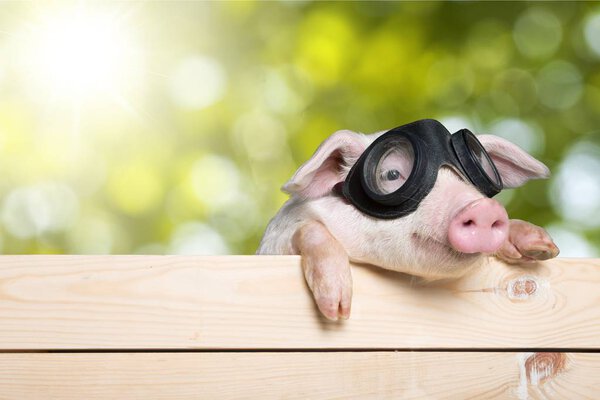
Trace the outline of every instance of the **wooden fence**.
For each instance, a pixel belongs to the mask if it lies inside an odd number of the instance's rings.
[[[424,285],[407,276],[366,266],[353,266],[354,292],[351,319],[332,323],[320,317],[302,277],[299,256],[273,256],[190,257],[184,256],[1,256],[0,261],[0,399],[271,399],[468,399],[600,399],[600,259],[558,259],[531,266],[508,266],[490,258],[477,272],[457,281]]]

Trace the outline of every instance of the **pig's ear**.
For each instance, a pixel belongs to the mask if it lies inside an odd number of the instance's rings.
[[[505,188],[512,188],[521,186],[529,180],[534,179],[541,179],[550,177],[550,171],[545,165],[533,157],[516,145],[502,138],[492,135],[478,135],[477,138],[482,144],[491,157],[499,172]]]
[[[329,193],[336,184],[344,179],[350,168],[360,156],[367,146],[367,138],[363,135],[345,130],[333,134],[320,145],[311,158],[300,167],[293,176],[282,188],[284,192],[304,198],[317,198]]]

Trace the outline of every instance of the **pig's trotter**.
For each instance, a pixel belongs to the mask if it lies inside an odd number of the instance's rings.
[[[296,252],[302,256],[302,266],[307,283],[312,292],[317,305],[319,309],[325,317],[331,320],[348,319],[350,314],[352,291],[352,279],[348,256],[345,250],[340,244],[320,222],[310,221],[297,230],[293,238],[293,246]]]
[[[534,262],[540,260],[545,260],[556,257],[559,253],[559,249],[554,243],[546,231],[542,228],[527,222],[514,219],[509,221],[509,232],[507,240],[496,254],[497,257],[506,262],[511,263]]]

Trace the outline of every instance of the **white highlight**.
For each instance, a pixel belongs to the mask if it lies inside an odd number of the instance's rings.
[[[454,116],[449,116],[438,119],[446,128],[451,134],[461,129],[465,128],[471,130],[475,134],[477,134],[475,127],[471,120],[463,116],[458,115]]]
[[[586,20],[584,28],[584,36],[587,44],[590,49],[596,56],[600,57],[600,13],[591,16]]]
[[[540,72],[537,79],[539,99],[541,103],[550,108],[560,110],[568,109],[576,104],[583,94],[583,79],[581,73],[575,65],[565,61],[558,60],[550,63],[543,68]]]
[[[240,194],[240,183],[241,179],[237,167],[230,159],[215,155],[206,155],[197,160],[192,167],[191,180],[192,188],[198,199],[212,211],[216,211],[225,208],[236,205],[239,200]]]
[[[581,142],[573,147],[559,167],[556,178],[552,181],[551,192],[551,199],[554,206],[564,219],[583,227],[596,228],[600,226],[600,179],[598,179],[598,171],[600,171],[600,147],[588,142]]]
[[[221,236],[205,224],[191,222],[182,225],[177,229],[173,237],[169,251],[169,254],[194,255],[226,255],[230,253],[230,250]]]
[[[579,232],[560,225],[549,225],[546,229],[556,244],[560,249],[560,257],[585,258],[595,258],[600,257],[600,253],[593,244],[589,241]]]
[[[493,123],[489,129],[489,133],[502,137],[517,145],[527,152],[533,154],[538,154],[542,152],[544,148],[544,138],[540,128],[519,119],[514,118],[500,119]]]
[[[271,72],[267,74],[266,78],[264,91],[265,101],[268,107],[273,110],[279,112],[290,112],[300,111],[302,102],[300,97],[290,89],[286,82],[280,75],[275,72]]]
[[[55,232],[63,230],[69,227],[77,216],[79,204],[76,194],[68,187],[58,183],[44,183],[38,185],[18,188],[9,193],[3,204],[1,217],[6,230],[14,236],[22,239],[29,238],[49,232]]]
[[[183,60],[177,67],[170,77],[170,91],[173,99],[180,107],[191,109],[202,109],[211,106],[222,98],[226,92],[227,79],[226,75],[220,63],[211,58],[203,56],[193,56]]]
[[[237,120],[234,129],[238,142],[242,144],[247,151],[248,155],[252,160],[263,161],[267,161],[278,160],[284,157],[289,157],[290,151],[286,143],[287,133],[284,125],[278,120],[274,118],[269,114],[258,111],[255,111],[244,115]]]
[[[55,15],[45,16],[40,23],[33,23],[31,29],[26,35],[26,41],[23,45],[25,49],[23,63],[26,71],[37,86],[48,89],[53,97],[82,98],[102,92],[112,92],[128,82],[132,77],[129,68],[135,67],[134,56],[138,51],[130,40],[128,35],[117,16],[106,13],[94,12],[80,8]]]
[[[562,38],[562,29],[560,21],[552,12],[542,8],[530,8],[523,12],[517,21],[514,28],[513,37],[516,44],[521,53],[530,58],[539,58],[548,57],[555,53],[559,46]]]
[[[519,400],[526,400],[529,398],[527,373],[525,363],[528,358],[535,353],[528,352],[526,353],[517,353],[517,361],[519,368],[519,385],[517,388],[517,396]]]

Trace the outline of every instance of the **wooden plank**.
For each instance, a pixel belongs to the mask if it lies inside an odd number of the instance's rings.
[[[181,349],[360,348],[400,349],[429,348],[504,348],[523,349],[527,348],[600,349],[600,260],[558,259],[527,267],[509,266],[491,260],[474,274],[453,283],[421,286],[405,275],[365,266],[354,266],[354,298],[351,320],[344,322],[329,322],[320,317],[303,279],[298,256],[187,257],[183,256],[1,256],[0,261],[0,349]]]
[[[4,400],[43,400],[155,399],[173,400],[178,399],[361,399],[380,398],[415,399],[597,399],[600,382],[600,354],[562,353],[359,352],[329,353],[152,353],[0,354],[0,398]]]

